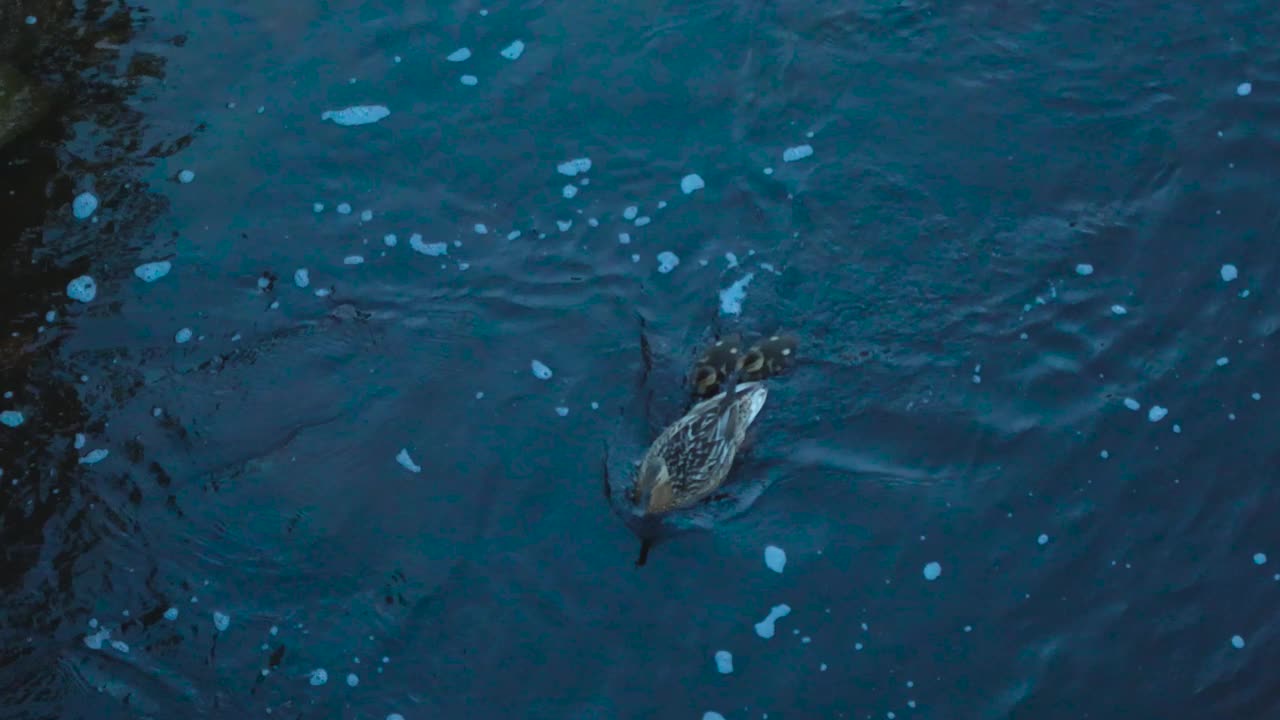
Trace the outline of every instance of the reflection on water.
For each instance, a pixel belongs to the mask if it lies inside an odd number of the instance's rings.
[[[1276,24],[1256,7],[1161,11],[933,5],[614,7],[235,4],[204,8],[95,2],[51,9],[7,62],[45,97],[44,119],[5,145],[0,355],[3,582],[0,688],[15,717],[471,717],[516,712],[526,717],[1174,716],[1268,717],[1277,707],[1265,674],[1274,644],[1276,404],[1280,390],[1265,371],[1279,319],[1274,223]],[[712,337],[797,334],[801,359],[770,382],[769,400],[722,496],[679,516],[644,566],[619,497],[654,434],[689,406],[691,365]],[[94,297],[67,294],[78,277],[93,278]]]

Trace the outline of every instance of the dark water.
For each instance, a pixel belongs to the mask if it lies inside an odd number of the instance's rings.
[[[4,151],[3,408],[23,413],[20,427],[0,427],[3,562],[0,658],[1,718],[267,717],[430,718],[884,718],[1263,718],[1280,716],[1276,606],[1280,599],[1280,385],[1274,373],[1280,318],[1280,11],[1264,3],[716,3],[672,4],[161,3],[80,6],[67,31],[50,25],[40,75],[63,93],[51,121]],[[638,542],[605,499],[603,467],[625,468],[688,397],[682,377],[698,348],[717,332],[768,333],[780,328],[800,336],[802,363],[776,380],[735,478],[736,507],[657,547],[644,568],[633,567]],[[322,111],[385,104],[390,117],[354,128],[321,121]],[[740,314],[724,313],[719,293],[750,275]],[[85,273],[98,283],[93,302],[69,300],[67,282]],[[101,203],[90,221],[73,218],[72,198],[91,190]],[[148,285],[133,268],[158,259],[172,262],[170,275]],[[768,640],[753,629],[779,603],[791,607]],[[787,551],[783,574],[765,568],[766,545]],[[589,156],[586,175],[560,175],[557,163]],[[413,232],[448,251],[432,257],[409,247]],[[784,163],[783,150],[807,143],[813,156]],[[694,172],[706,187],[685,195],[680,179]],[[733,673],[716,671],[718,650],[733,653]],[[515,61],[498,54],[516,38],[527,44]],[[395,461],[403,448],[422,469],[413,474]],[[535,358],[555,371],[545,382],[530,372]],[[669,274],[658,271],[662,251],[681,260]],[[654,358],[644,374],[641,320]]]

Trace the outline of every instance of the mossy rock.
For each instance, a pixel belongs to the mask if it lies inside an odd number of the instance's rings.
[[[39,87],[7,63],[0,63],[0,148],[34,126],[48,110],[48,99]]]

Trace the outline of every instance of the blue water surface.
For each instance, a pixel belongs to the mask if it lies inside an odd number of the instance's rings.
[[[22,424],[0,427],[4,607],[0,622],[0,718],[718,718],[1278,718],[1280,384],[1273,369],[1280,322],[1280,12],[1266,4],[811,2],[612,3],[154,2],[88,5],[24,31],[48,34],[44,78],[64,92],[43,129],[7,148],[3,410],[23,413]],[[726,493],[635,566],[639,542],[611,499],[650,440],[687,405],[689,364],[713,336],[782,332],[799,337],[800,362],[776,379]],[[97,288],[88,303],[68,297],[67,284],[87,275]],[[765,565],[769,545],[786,552],[781,573]],[[83,192],[99,201],[87,218],[72,209]],[[756,626],[784,603],[770,638]],[[170,272],[135,271],[166,260]]]

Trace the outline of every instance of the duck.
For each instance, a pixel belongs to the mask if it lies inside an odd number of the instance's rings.
[[[708,496],[723,484],[751,425],[763,407],[768,395],[766,386],[758,381],[736,383],[739,373],[734,373],[732,388],[696,404],[685,414],[660,433],[640,461],[631,495],[639,514],[646,517],[660,516],[675,510],[689,508]]]
[[[743,380],[757,381],[778,375],[789,366],[794,359],[798,342],[795,337],[788,335],[773,335],[754,344],[738,358],[736,368]]]
[[[729,335],[714,342],[696,361],[691,376],[691,382],[694,397],[700,399],[708,399],[719,394],[723,382],[740,364],[742,355],[740,338],[736,335]]]

